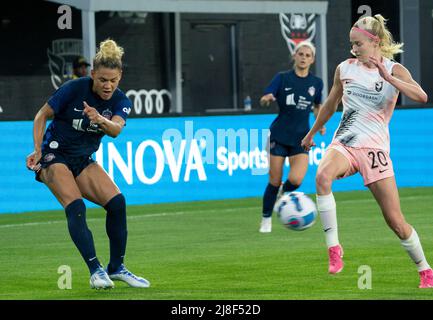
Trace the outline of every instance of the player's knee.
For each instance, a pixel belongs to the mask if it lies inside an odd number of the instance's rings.
[[[65,210],[67,217],[71,216],[72,215],[78,215],[82,214],[86,212],[86,207],[84,202],[83,199],[79,198],[79,199],[74,200],[68,204],[65,208]]]
[[[273,177],[275,178],[270,178],[269,181],[269,183],[275,187],[279,187],[281,184],[281,178],[277,178]]]
[[[299,187],[302,183],[303,179],[302,177],[290,177],[289,181],[294,187],[299,188]]]
[[[316,176],[316,187],[319,189],[328,189],[331,187],[332,183],[332,179],[326,172],[322,171],[318,171],[317,175]]]
[[[119,193],[110,200],[108,202],[104,207],[107,211],[108,212],[112,212],[125,211],[126,207],[126,200],[123,194],[121,193]]]
[[[71,233],[80,232],[78,231],[87,228],[86,219],[86,207],[83,199],[76,199],[70,203],[65,207],[65,211],[67,219],[68,227]]]

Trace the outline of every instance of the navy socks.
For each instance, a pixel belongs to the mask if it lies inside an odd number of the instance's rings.
[[[106,222],[106,231],[109,238],[110,246],[110,262],[108,266],[108,272],[111,273],[117,270],[123,262],[126,249],[127,237],[126,205],[123,194],[118,194],[109,201],[104,207],[107,211]]]
[[[286,192],[290,192],[294,191],[299,188],[299,185],[296,185],[292,184],[288,179],[284,182],[283,186],[283,190],[284,194]]]
[[[275,204],[279,188],[279,186],[273,186],[272,184],[268,183],[263,198],[263,217],[267,218],[272,216],[273,208]],[[295,190],[300,186],[292,184],[289,180],[286,180],[283,185],[283,192],[290,192]]]
[[[279,188],[279,186],[273,186],[272,184],[268,183],[263,198],[263,217],[271,217],[272,215],[273,208],[276,201],[277,196]]]
[[[88,267],[91,274],[98,268],[101,267],[96,255],[93,238],[91,231],[88,228],[86,221],[86,208],[83,199],[77,199],[70,203],[65,209],[67,219],[68,229],[71,237],[75,245],[79,251],[86,263]]]
[[[123,262],[126,249],[127,237],[126,208],[125,198],[122,194],[118,194],[109,201],[104,207],[107,211],[106,222],[106,231],[109,238],[110,246],[110,262],[108,266],[108,272],[113,272],[117,270]],[[86,263],[91,274],[101,266],[97,258],[92,234],[87,225],[86,220],[86,208],[83,199],[77,199],[69,204],[65,209],[67,220],[69,233],[73,241]]]

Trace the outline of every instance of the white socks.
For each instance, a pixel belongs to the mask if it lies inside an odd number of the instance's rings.
[[[327,195],[316,195],[317,202],[317,206],[324,232],[325,232],[326,242],[328,248],[339,244],[338,234],[338,230],[336,212],[336,205],[334,197],[332,192]]]
[[[316,195],[317,202],[317,206],[324,232],[325,232],[326,242],[328,248],[339,244],[337,219],[336,214],[336,203],[332,192],[327,195]],[[412,227],[412,232],[409,238],[405,240],[400,240],[402,245],[416,265],[418,272],[429,269],[431,268],[426,259],[416,230]]]
[[[425,270],[430,269],[430,267],[426,260],[420,241],[417,233],[415,229],[413,228],[412,227],[412,232],[409,238],[405,240],[401,240],[401,243],[404,248],[408,253],[411,258],[415,263],[418,270],[418,272]]]

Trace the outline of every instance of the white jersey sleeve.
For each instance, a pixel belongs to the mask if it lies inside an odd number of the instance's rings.
[[[377,68],[373,69],[369,69],[356,59],[349,59],[339,64],[340,72],[340,78],[343,88],[343,95],[342,99],[343,109],[341,121],[339,126],[334,135],[334,139],[341,143],[350,147],[359,148],[375,148],[389,151],[390,142],[388,124],[391,118],[398,97],[399,91],[380,76]],[[390,74],[395,63],[388,59],[383,58],[384,66]]]

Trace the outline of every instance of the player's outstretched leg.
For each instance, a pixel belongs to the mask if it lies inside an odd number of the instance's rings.
[[[343,253],[343,249],[339,242],[338,235],[338,230],[336,212],[336,205],[334,197],[332,192],[327,195],[317,195],[317,206],[320,217],[325,234],[326,242],[328,248],[329,262],[329,273],[334,274],[341,272],[344,266],[343,259],[342,261]]]
[[[114,196],[104,207],[107,212],[106,219],[106,232],[109,238],[110,252],[110,260],[108,266],[108,271],[115,271],[120,267],[123,261],[126,250],[127,238],[126,204],[125,197],[121,193]]]
[[[97,259],[92,234],[87,225],[86,220],[86,208],[82,199],[77,199],[66,206],[65,210],[67,218],[68,228],[71,238],[81,254],[89,269],[91,275],[90,280],[90,287],[97,289],[105,289],[114,287],[114,283],[109,278]]]
[[[126,204],[125,197],[121,194],[117,194],[103,207],[107,210],[106,227],[107,234],[110,240],[110,261],[106,271],[111,280],[116,280],[123,281],[132,287],[136,287],[145,288],[150,286],[150,282],[141,277],[135,275],[128,270],[126,268],[123,263],[124,257],[126,251],[127,235]]]
[[[433,272],[425,257],[420,240],[416,231],[412,226],[412,231],[408,239],[400,240],[402,245],[408,253],[411,258],[415,263],[419,273],[420,281],[419,288],[433,288]]]
[[[385,220],[394,233],[399,237],[401,244],[415,264],[420,277],[420,281],[419,288],[429,288],[433,287],[433,272],[425,257],[421,243],[416,230],[409,224],[406,221],[401,210],[398,190],[394,176],[392,176],[372,183],[368,186],[372,192],[382,210]]]

